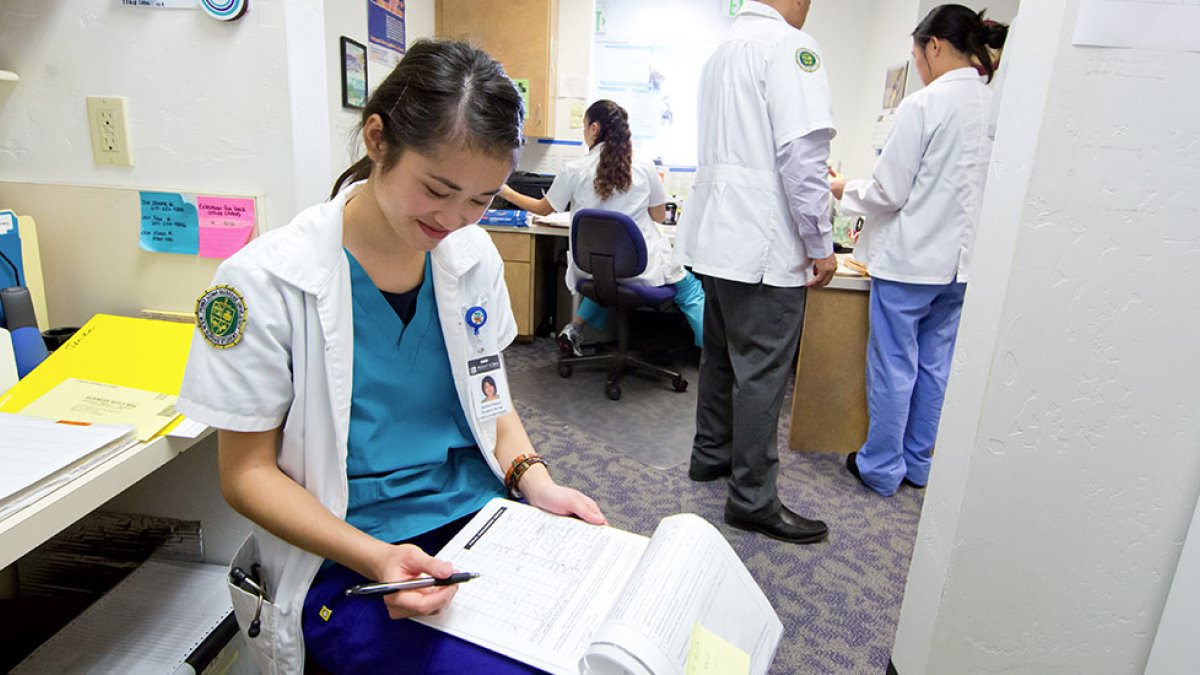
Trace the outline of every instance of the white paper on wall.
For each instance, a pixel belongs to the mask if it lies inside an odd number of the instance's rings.
[[[1200,51],[1200,0],[1082,0],[1072,44],[1086,46],[1134,48],[1176,51]]]

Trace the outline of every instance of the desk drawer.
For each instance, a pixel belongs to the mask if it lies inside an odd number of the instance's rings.
[[[532,235],[524,233],[513,233],[489,232],[489,233],[503,260],[519,262],[532,262],[532,251],[534,240]]]

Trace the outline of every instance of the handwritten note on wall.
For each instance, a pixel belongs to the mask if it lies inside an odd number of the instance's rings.
[[[197,200],[199,216],[199,256],[209,258],[226,258],[242,248],[248,241],[255,227],[255,206],[254,199],[199,196]]]
[[[256,226],[255,199],[211,196],[180,193],[140,192],[141,214],[140,247],[145,251],[189,255],[213,258],[226,258],[242,248],[253,234]]]

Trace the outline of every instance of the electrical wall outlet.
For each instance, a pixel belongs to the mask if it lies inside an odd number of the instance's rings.
[[[133,166],[127,123],[126,106],[126,97],[108,97],[88,96],[87,101],[87,108],[94,160],[96,164],[129,167]]]

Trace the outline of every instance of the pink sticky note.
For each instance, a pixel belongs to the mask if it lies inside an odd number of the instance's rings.
[[[249,198],[234,198],[197,196],[196,200],[199,224],[199,256],[210,258],[226,258],[242,248],[252,235],[256,225],[255,208],[254,200]]]

